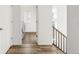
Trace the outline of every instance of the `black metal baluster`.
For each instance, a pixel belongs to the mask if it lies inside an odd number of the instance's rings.
[[[65,53],[67,53],[67,46],[66,48],[67,44],[66,46],[67,43],[66,42],[67,38],[65,36]]]
[[[67,36],[66,38],[66,55],[67,53]]]
[[[57,45],[57,29],[56,31],[56,47]]]
[[[59,46],[59,31],[58,33],[58,48]]]
[[[61,34],[61,51],[62,49],[62,32]]]
[[[53,45],[54,43],[54,35],[55,37],[54,32],[54,25],[53,28]]]
[[[64,35],[63,37],[63,52],[64,50]]]

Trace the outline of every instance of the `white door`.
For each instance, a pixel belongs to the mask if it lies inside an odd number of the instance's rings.
[[[23,7],[22,10],[23,8],[22,13],[23,18],[22,18],[24,22],[24,30],[22,31],[27,32],[36,32],[36,6],[21,6]]]
[[[5,53],[7,51],[10,46],[10,6],[0,6],[0,53]]]

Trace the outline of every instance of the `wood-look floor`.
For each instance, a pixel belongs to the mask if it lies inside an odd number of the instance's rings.
[[[22,43],[25,44],[35,44],[36,42],[36,32],[27,32],[25,33],[24,34],[24,38],[23,36]]]
[[[42,46],[34,44],[26,44],[22,45],[13,46],[8,50],[7,54],[63,54],[63,52],[62,52],[54,46],[53,45],[51,46],[43,46],[45,45]]]
[[[25,33],[25,35],[23,39],[23,44],[21,45],[17,45],[10,47],[10,48],[7,52],[7,54],[63,54],[63,52],[62,52],[54,46],[52,45],[53,46],[47,45],[49,46],[45,45],[39,45],[35,44],[36,33]]]

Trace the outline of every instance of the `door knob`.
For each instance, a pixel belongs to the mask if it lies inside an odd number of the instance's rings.
[[[3,30],[3,28],[0,28],[0,30]]]

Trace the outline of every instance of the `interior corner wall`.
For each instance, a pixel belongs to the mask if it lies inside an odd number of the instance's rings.
[[[39,5],[37,11],[37,23],[38,31],[37,29],[38,40],[37,38],[38,45],[52,45],[53,39],[52,41],[53,36],[53,32],[51,31],[53,31],[52,26],[52,6],[48,5]]]
[[[54,5],[53,4],[52,9],[55,8],[56,10],[56,19],[54,20],[55,24],[55,27],[60,31],[67,36],[67,6],[65,5]]]

